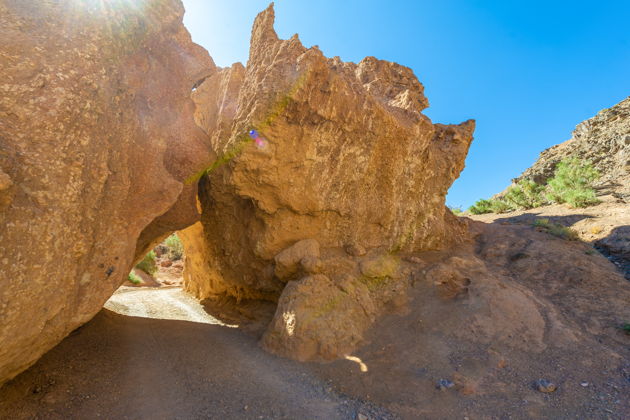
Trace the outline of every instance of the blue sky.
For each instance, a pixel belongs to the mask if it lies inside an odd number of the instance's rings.
[[[318,45],[327,56],[340,56],[343,60],[356,62],[367,56],[394,61],[412,68],[424,87],[431,106],[425,112],[434,122],[457,123],[472,117],[477,120],[475,138],[466,161],[466,168],[449,192],[448,205],[467,207],[479,198],[486,198],[505,188],[511,180],[532,164],[542,150],[569,138],[575,125],[630,95],[630,1],[447,1],[387,1],[323,0],[313,1],[279,0],[275,2],[277,33],[284,39],[298,32],[305,46]],[[219,66],[227,66],[236,61],[247,62],[251,25],[257,13],[267,7],[269,1],[249,0],[183,0],[187,11],[184,20],[194,41],[205,47]]]

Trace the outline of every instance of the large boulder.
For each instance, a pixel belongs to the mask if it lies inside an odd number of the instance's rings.
[[[188,256],[206,275],[186,274],[186,287],[202,298],[223,294],[280,301],[276,317],[262,341],[270,351],[301,359],[334,358],[349,350],[374,317],[376,310],[362,311],[356,296],[343,291],[349,277],[364,285],[376,309],[397,295],[395,283],[404,279],[404,264],[399,264],[398,253],[445,248],[466,238],[466,226],[449,212],[443,203],[448,189],[463,168],[474,128],[473,120],[457,125],[434,124],[422,112],[428,105],[422,85],[408,67],[368,57],[356,64],[325,57],[317,47],[305,48],[296,36],[281,41],[273,29],[274,13],[272,5],[254,20],[250,53],[246,68],[240,64],[220,70],[200,84],[193,93],[196,122],[206,131],[219,158],[200,169],[190,182],[199,180],[202,230],[205,244],[190,246],[185,233],[183,237]],[[338,322],[329,323],[330,316],[317,309],[328,301],[343,302]],[[294,314],[294,334],[286,334],[285,308]],[[316,328],[341,328],[329,334],[316,334]],[[345,315],[355,329],[343,331]],[[334,347],[318,340],[343,343]],[[202,249],[206,256],[195,255],[194,249]],[[296,296],[305,292],[313,299]],[[308,327],[301,323],[309,318]]]
[[[2,0],[0,8],[0,288],[0,383],[18,374],[69,333],[96,314],[116,288],[124,281],[137,254],[171,231],[194,223],[198,218],[195,201],[196,185],[183,182],[198,166],[212,157],[207,137],[194,123],[190,90],[200,80],[215,73],[215,66],[205,51],[192,42],[182,23],[183,8],[179,0],[149,0],[141,2],[111,1],[103,2]]]

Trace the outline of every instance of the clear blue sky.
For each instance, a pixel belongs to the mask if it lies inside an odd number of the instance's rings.
[[[390,1],[320,0],[314,1],[276,0],[276,32],[285,39],[298,32],[305,46],[318,45],[327,56],[340,56],[343,60],[356,62],[367,56],[394,61],[412,68],[424,87],[431,106],[424,112],[436,123],[458,123],[472,117],[477,120],[475,138],[466,161],[466,168],[449,192],[448,205],[468,207],[478,198],[486,198],[504,189],[512,179],[533,163],[543,149],[568,139],[575,125],[630,95],[630,1],[450,1],[446,0]],[[257,13],[267,7],[269,1],[251,0],[183,0],[187,11],[184,20],[194,41],[205,47],[219,66],[227,66],[236,61],[246,63],[251,25]]]

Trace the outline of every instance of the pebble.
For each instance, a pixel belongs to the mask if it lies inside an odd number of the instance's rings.
[[[436,387],[436,389],[438,389],[442,391],[453,387],[454,385],[455,384],[451,381],[447,379],[441,379],[437,382]]]
[[[587,382],[582,382],[579,384],[583,387],[588,387],[589,385],[589,383]]]
[[[557,386],[553,383],[545,379],[538,379],[535,384],[538,391],[545,393],[549,393],[554,392],[557,388]]]

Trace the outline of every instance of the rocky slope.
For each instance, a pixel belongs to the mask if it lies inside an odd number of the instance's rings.
[[[0,8],[0,234],[0,383],[20,372],[72,331],[93,317],[121,283],[125,280],[137,254],[165,235],[198,220],[195,203],[196,185],[182,182],[195,168],[212,155],[206,135],[194,124],[190,90],[197,81],[216,70],[207,52],[192,43],[182,23],[183,8],[178,1],[146,1],[134,8],[121,1],[115,8],[107,2],[2,0]]]
[[[572,137],[566,141],[543,151],[537,161],[520,176],[514,180],[529,179],[542,184],[552,177],[557,163],[568,157],[576,157],[583,159],[590,160],[602,175],[597,185],[600,195],[614,193],[625,201],[630,203],[630,96],[612,107],[601,111],[596,116],[579,124],[574,131]]]
[[[252,31],[250,55],[246,68],[239,64],[222,69],[199,85],[193,94],[196,121],[211,138],[213,149],[219,157],[200,178],[201,223],[182,234],[187,256],[186,288],[201,299],[226,294],[239,298],[279,301],[278,311],[263,340],[265,347],[279,354],[304,360],[337,358],[352,350],[384,304],[401,295],[405,270],[399,253],[431,249],[443,249],[465,239],[465,227],[444,206],[445,194],[462,169],[474,128],[473,120],[457,125],[434,124],[420,112],[429,105],[422,86],[409,68],[368,57],[357,64],[326,58],[317,47],[305,48],[296,36],[281,41],[273,29],[274,13],[272,5],[256,18]],[[253,129],[260,138],[257,145],[248,134]]]

